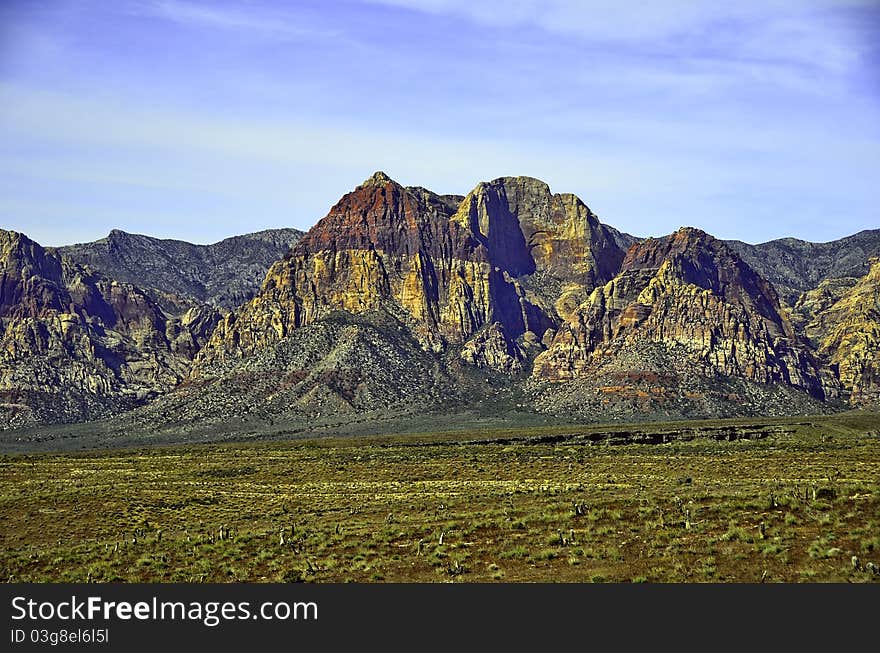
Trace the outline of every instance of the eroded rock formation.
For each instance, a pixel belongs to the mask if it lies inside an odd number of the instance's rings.
[[[624,345],[661,344],[683,352],[694,361],[694,373],[734,376],[762,383],[783,382],[822,398],[835,395],[838,388],[830,379],[824,383],[818,365],[805,343],[798,337],[771,284],[755,273],[728,246],[697,229],[684,228],[669,237],[645,240],[631,247],[621,265],[621,272],[604,286],[597,288],[560,328],[549,347],[535,362],[533,376],[556,381],[588,377],[600,363],[620,354]]]
[[[112,280],[32,241],[21,233],[0,230],[0,399],[3,405],[2,423],[11,425],[45,421],[83,421],[128,408],[169,390],[187,375],[193,353],[219,320],[219,313],[212,309],[196,309],[172,322],[146,293],[132,285]]]
[[[547,184],[527,177],[505,178],[478,185],[467,197],[440,196],[418,187],[405,188],[378,172],[345,197],[291,250],[290,254],[270,268],[260,294],[238,311],[225,318],[198,359],[195,372],[214,357],[244,357],[337,310],[358,314],[390,304],[400,308],[406,321],[424,347],[437,352],[469,342],[465,358],[471,363],[509,371],[518,370],[524,341],[542,337],[583,294],[612,276],[623,256],[612,235],[577,197],[551,194]],[[496,343],[500,332],[504,345]]]
[[[846,391],[850,393],[850,403],[861,406],[880,405],[880,258],[873,258],[868,273],[842,292],[839,299],[827,306],[817,306],[812,319],[804,329],[817,342],[819,354],[836,373]],[[849,285],[848,280],[837,287]]]

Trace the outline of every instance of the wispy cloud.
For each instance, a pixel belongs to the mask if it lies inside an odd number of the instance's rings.
[[[231,5],[221,2],[207,4],[182,0],[152,0],[136,5],[132,9],[137,14],[153,16],[189,26],[237,32],[259,37],[283,40],[292,39],[309,39],[335,37],[339,32],[325,30],[317,31],[313,25],[302,24],[296,14],[279,10],[271,6],[251,7],[250,11],[241,4]]]
[[[690,58],[703,56],[759,63],[811,65],[840,71],[859,62],[853,49],[861,45],[852,39],[847,25],[829,19],[842,16],[854,9],[877,7],[875,0],[765,0],[761,2],[706,2],[702,0],[669,0],[659,3],[623,2],[616,0],[517,0],[500,4],[492,0],[360,0],[368,4],[397,7],[428,14],[445,15],[490,27],[538,28],[553,34],[580,38],[603,44],[624,44],[649,56],[674,55]]]
[[[385,130],[335,122],[296,120],[255,120],[203,115],[185,110],[149,110],[107,102],[98,97],[89,99],[0,83],[0,98],[7,100],[0,112],[0,120],[15,133],[43,139],[56,145],[120,148],[125,151],[131,148],[175,155],[222,156],[238,160],[262,161],[277,166],[307,165],[334,166],[343,160],[348,167],[367,173],[383,161],[392,164],[392,159],[407,157],[413,152],[430,153],[420,161],[412,161],[407,172],[400,163],[395,165],[403,175],[402,180],[423,183],[418,172],[438,171],[455,161],[455,168],[471,171],[462,176],[468,186],[457,185],[448,192],[468,190],[472,183],[488,174],[521,174],[524,167],[573,163],[572,157],[584,161],[583,157],[550,144],[537,154],[530,144],[525,146],[464,134],[455,139],[407,129]],[[469,149],[482,151],[479,163],[463,159],[461,153]],[[478,167],[485,169],[482,177],[472,177]],[[596,156],[596,164],[610,163]]]
[[[404,183],[427,186],[439,192],[467,192],[476,181],[514,173],[544,178],[557,191],[576,192],[613,225],[641,234],[659,234],[690,223],[728,236],[760,239],[795,233],[817,239],[843,235],[875,223],[876,189],[871,177],[880,164],[880,87],[876,86],[878,53],[867,18],[880,16],[864,2],[829,0],[652,3],[558,0],[347,0],[340,2],[261,0],[121,0],[114,2],[61,0],[51,3],[20,3],[29,11],[6,12],[15,64],[0,69],[0,221],[47,232],[78,219],[97,237],[113,227],[158,231],[167,236],[213,238],[266,226],[310,226],[345,191],[379,168]]]
[[[465,193],[478,181],[505,175],[527,174],[548,180],[556,191],[576,192],[610,223],[637,233],[660,235],[687,223],[702,226],[725,236],[740,236],[734,217],[740,204],[774,206],[797,189],[792,180],[814,179],[814,185],[827,176],[820,159],[849,157],[851,165],[870,169],[880,162],[880,144],[864,142],[861,152],[831,137],[814,139],[810,158],[791,143],[778,142],[793,136],[768,130],[763,137],[772,147],[737,147],[746,137],[735,129],[720,134],[713,126],[644,124],[622,120],[603,129],[631,133],[631,142],[605,141],[598,131],[587,149],[578,137],[569,145],[553,142],[539,144],[478,137],[465,131],[455,138],[403,129],[385,130],[335,122],[294,120],[274,121],[199,115],[185,110],[150,110],[110,103],[99,97],[83,98],[7,85],[0,85],[0,97],[5,98],[0,120],[13,134],[46,143],[53,156],[26,156],[0,153],[0,168],[37,188],[51,188],[70,181],[89,191],[89,201],[96,204],[98,214],[113,214],[103,200],[127,216],[126,198],[158,206],[157,213],[169,214],[168,225],[195,224],[193,216],[206,216],[199,229],[217,239],[237,229],[222,226],[257,211],[265,217],[255,226],[297,226],[306,229],[325,213],[338,197],[375,169],[383,169],[403,183],[429,186],[439,192]],[[96,224],[96,237],[117,224]],[[209,219],[205,211],[217,211],[226,220]],[[741,202],[728,201],[738,192]]]

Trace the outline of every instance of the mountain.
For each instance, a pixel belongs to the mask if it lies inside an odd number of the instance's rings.
[[[295,229],[273,229],[225,239],[210,245],[197,245],[177,240],[161,239],[114,230],[105,238],[93,242],[60,247],[59,252],[82,265],[87,265],[111,278],[137,285],[151,294],[168,314],[179,314],[196,305],[205,303],[229,310],[250,299],[257,291],[268,267],[288,252],[304,233]]]
[[[868,272],[868,258],[880,256],[880,229],[862,231],[851,236],[827,243],[813,243],[793,238],[786,238],[755,245],[748,244],[740,241],[727,241],[728,245],[759,274],[773,283],[780,295],[789,305],[793,305],[802,293],[817,288],[823,280],[847,277],[861,277]]]
[[[537,402],[549,406],[600,410],[612,403],[625,405],[630,411],[672,410],[672,414],[681,414],[680,400],[688,398],[690,404],[712,404],[710,413],[735,414],[742,408],[744,390],[730,390],[730,384],[776,384],[798,389],[819,400],[835,397],[839,390],[835,379],[824,376],[806,341],[799,338],[780,302],[772,285],[753,270],[728,245],[699,230],[685,227],[668,237],[644,240],[630,248],[617,276],[598,289],[561,325],[547,349],[535,359],[531,381],[576,382],[577,393],[545,387]],[[716,392],[725,387],[725,397]]]
[[[438,195],[421,187],[403,187],[379,171],[338,202],[285,257],[270,268],[258,296],[223,318],[193,365],[189,379],[155,408],[177,419],[198,419],[198,415],[312,415],[404,410],[474,402],[486,394],[491,375],[521,376],[531,354],[541,348],[540,338],[592,288],[614,274],[624,255],[616,240],[628,237],[603,226],[587,207],[573,195],[553,195],[545,183],[526,177],[510,177],[479,184],[467,197]]]
[[[552,195],[544,182],[524,177],[499,179],[479,186],[460,202],[417,187],[405,188],[378,172],[334,206],[283,259],[271,267],[259,295],[222,321],[196,363],[194,374],[216,359],[244,358],[337,310],[357,314],[389,305],[423,347],[437,353],[451,346],[463,346],[467,360],[475,365],[509,371],[519,371],[527,349],[553,325],[558,313],[577,303],[581,293],[611,276],[624,255],[612,236],[581,201],[571,195]]]
[[[843,385],[851,395],[849,400],[856,405],[880,405],[880,258],[871,258],[869,272],[863,277],[850,284],[848,278],[843,286],[838,299],[815,307],[810,321],[804,330],[814,339],[819,355],[838,375]]]
[[[815,244],[789,239],[755,246],[721,240],[690,227],[661,238],[638,239],[607,226],[575,195],[552,192],[547,184],[531,177],[504,177],[480,183],[465,196],[436,194],[422,187],[404,187],[379,171],[344,196],[306,234],[285,230],[250,234],[205,247],[115,231],[99,242],[47,250],[16,232],[0,232],[0,396],[4,425],[79,421],[128,412],[112,422],[122,429],[182,428],[195,434],[200,425],[263,423],[307,430],[318,423],[352,423],[478,407],[480,414],[509,411],[595,421],[816,413],[877,403],[877,300],[880,266],[867,266],[878,232],[864,232],[835,243]]]
[[[588,406],[594,417],[608,413],[592,399],[634,392],[639,401],[626,403],[629,414],[733,414],[758,411],[770,401],[778,411],[818,410],[841,391],[836,378],[822,369],[806,341],[796,332],[773,287],[726,244],[696,229],[684,229],[666,238],[641,240],[623,235],[602,224],[586,205],[571,194],[553,194],[545,183],[528,177],[506,177],[478,184],[464,199],[438,196],[423,188],[402,186],[378,172],[337,203],[282,260],[271,267],[259,295],[224,318],[195,361],[189,380],[221,402],[229,385],[254,373],[271,379],[262,391],[264,398],[288,392],[286,403],[306,408],[307,398],[316,394],[347,411],[361,410],[386,382],[350,368],[345,374],[328,348],[306,346],[301,330],[323,325],[330,316],[359,315],[356,331],[372,323],[372,336],[404,333],[425,352],[432,352],[442,371],[423,377],[425,388],[454,388],[468,366],[527,380],[531,399],[539,410],[581,412]],[[370,344],[371,368],[395,368],[416,350],[391,348]],[[319,391],[312,369],[325,367],[334,360]],[[414,400],[392,392],[383,399],[384,407]],[[309,363],[280,364],[279,359],[295,360],[307,348]],[[340,386],[338,377],[348,374],[349,392]],[[384,327],[368,316],[382,314]],[[395,374],[387,383],[393,388],[401,377]],[[432,397],[422,394],[418,400],[430,405]],[[576,398],[555,403],[553,396]],[[420,362],[413,370],[431,368]]]
[[[187,374],[191,360],[219,319],[219,312],[209,307],[194,307],[181,316],[169,318],[145,292],[135,286],[113,280],[50,249],[46,249],[18,232],[0,230],[0,425],[11,426],[40,422],[68,422],[89,420],[131,408],[177,385]]]

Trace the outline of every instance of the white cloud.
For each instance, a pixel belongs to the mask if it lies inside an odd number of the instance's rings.
[[[313,25],[305,24],[301,21],[301,13],[294,15],[253,7],[249,10],[236,8],[216,3],[202,3],[183,0],[152,0],[138,5],[134,9],[135,13],[155,16],[173,21],[177,23],[197,27],[234,31],[240,33],[249,33],[263,38],[288,39],[302,39],[331,38],[339,34],[336,32],[325,30],[316,31]]]
[[[91,237],[98,237],[113,227],[130,228],[128,220],[143,220],[142,197],[150,200],[165,217],[163,236],[196,239],[185,228],[215,238],[270,226],[310,227],[346,191],[380,168],[402,183],[426,186],[440,193],[466,193],[479,181],[507,175],[529,175],[546,180],[556,192],[575,192],[612,225],[639,234],[662,235],[686,223],[710,229],[713,215],[730,215],[739,204],[716,198],[746,194],[797,198],[805,184],[818,186],[826,176],[825,167],[845,160],[847,169],[873,170],[880,162],[879,142],[842,140],[839,134],[804,134],[774,126],[701,123],[686,115],[678,122],[661,118],[602,115],[593,127],[581,126],[568,142],[557,138],[547,140],[483,137],[469,129],[446,136],[421,130],[369,127],[352,123],[300,119],[268,120],[261,116],[238,114],[233,118],[178,109],[149,110],[100,93],[71,95],[0,83],[0,126],[10,137],[0,149],[0,171],[30,180],[29,189],[21,190],[6,182],[6,200],[0,209],[10,217],[36,219],[44,201],[34,189],[55,188],[82,204],[69,213],[86,222],[91,211],[106,218]],[[725,222],[730,235],[742,237],[756,229],[745,216],[741,222]],[[571,116],[560,110],[544,117],[549,128],[554,120],[573,125],[577,119],[577,107]],[[856,190],[867,185],[852,178]],[[63,222],[63,210],[51,213]]]
[[[97,98],[86,99],[0,84],[0,125],[19,140],[44,143],[51,155],[33,156],[0,150],[0,170],[32,180],[31,187],[61,187],[92,202],[97,213],[108,214],[107,205],[126,195],[110,189],[119,185],[150,196],[167,195],[165,211],[174,211],[175,200],[181,193],[213,205],[224,196],[253,212],[278,211],[277,215],[265,217],[279,225],[309,227],[340,197],[378,168],[405,184],[427,186],[438,192],[466,194],[478,181],[509,175],[528,175],[546,179],[557,192],[579,192],[587,202],[593,194],[625,193],[633,176],[647,179],[660,178],[669,161],[627,160],[626,153],[587,152],[555,145],[481,140],[468,134],[453,139],[422,134],[370,130],[355,126],[311,122],[226,119],[173,111],[146,111]],[[123,227],[126,214],[142,214],[144,208],[118,202],[117,225]],[[32,206],[34,200],[25,198],[18,207]],[[105,189],[98,197],[85,189]],[[11,212],[11,197],[2,207]]]
[[[875,0],[764,0],[760,2],[708,2],[704,0],[666,0],[662,2],[640,2],[617,0],[521,0],[499,3],[494,0],[361,0],[368,4],[382,5],[453,17],[491,27],[519,27],[534,26],[552,33],[584,38],[599,43],[624,44],[651,54],[671,53],[691,57],[703,55],[757,63],[798,64],[816,66],[839,72],[859,62],[851,34],[841,33],[839,25],[828,24],[824,19],[828,12],[876,5]]]

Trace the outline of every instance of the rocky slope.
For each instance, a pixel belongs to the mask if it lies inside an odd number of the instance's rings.
[[[701,231],[685,227],[669,237],[646,240],[630,248],[616,277],[591,293],[558,330],[547,350],[535,359],[532,382],[577,380],[585,395],[599,395],[607,399],[634,393],[648,406],[678,401],[684,395],[699,400],[718,386],[718,379],[731,379],[760,384],[781,384],[796,388],[820,400],[838,395],[836,379],[823,373],[805,341],[800,339],[781,306],[773,286],[750,268],[729,246]],[[729,400],[740,401],[737,392],[732,392]]]
[[[868,258],[880,256],[880,229],[862,231],[851,236],[827,243],[813,243],[793,238],[786,238],[755,245],[748,244],[740,241],[727,241],[729,246],[741,256],[754,270],[773,283],[783,300],[792,306],[803,292],[817,288],[823,280],[847,277],[861,277],[868,272]]]
[[[146,293],[132,285],[115,281],[38,244],[19,233],[0,229],[0,427],[37,422],[69,422],[93,419],[135,406],[175,386],[187,374],[191,360],[219,319],[218,311],[203,306],[170,320]]]
[[[389,305],[424,348],[440,353],[452,346],[463,347],[463,357],[472,364],[512,372],[520,371],[529,349],[592,287],[609,279],[624,256],[613,236],[576,196],[551,194],[547,184],[527,177],[505,178],[478,185],[465,199],[439,196],[422,188],[405,188],[378,172],[334,206],[283,259],[271,267],[259,295],[239,310],[224,319],[197,360],[193,375],[198,376],[214,361],[247,357],[338,310],[357,314]]]
[[[867,268],[867,256],[880,232],[863,232],[841,242],[817,245],[789,239],[758,246],[722,242],[697,229],[685,228],[664,238],[638,239],[605,226],[574,194],[553,194],[545,183],[529,177],[505,177],[478,184],[467,196],[439,195],[420,187],[403,187],[379,171],[346,195],[302,238],[292,230],[261,232],[204,247],[113,231],[104,241],[48,250],[14,232],[0,232],[0,425],[92,419],[134,407],[117,426],[122,429],[178,425],[196,432],[201,424],[284,420],[304,429],[329,416],[352,422],[466,406],[607,420],[820,412],[839,408],[841,396],[859,406],[876,404],[877,290],[880,267]],[[778,281],[787,290],[789,309],[773,285]]]
[[[828,309],[838,301],[854,286],[860,281],[855,277],[827,278],[815,288],[807,291],[800,295],[791,310],[792,323],[798,331],[802,335],[813,345],[814,349],[819,347],[822,339],[829,329],[826,318]]]
[[[819,354],[836,372],[843,386],[850,394],[850,402],[856,405],[880,405],[880,258],[873,258],[868,273],[851,284],[846,280],[838,300],[813,304],[812,320],[805,326],[805,332],[815,341]],[[802,303],[808,302],[809,298],[805,296]]]
[[[180,314],[196,305],[205,303],[229,310],[254,297],[270,265],[285,255],[304,233],[294,229],[274,229],[228,238],[210,245],[196,245],[182,241],[156,238],[114,230],[105,238],[94,242],[60,247],[59,252],[77,262],[89,266],[111,278],[137,285],[148,292],[168,314]]]
[[[188,379],[170,394],[124,417],[125,421],[147,426],[175,422],[185,427],[216,423],[221,424],[238,419],[267,422],[332,418],[346,422],[357,422],[370,417],[383,419],[393,414],[405,414],[440,405],[450,409],[476,397],[453,371],[456,361],[446,361],[421,346],[407,327],[391,314],[381,309],[374,309],[356,315],[340,310],[292,331],[288,337],[276,340],[240,359],[203,361],[198,374]]]

